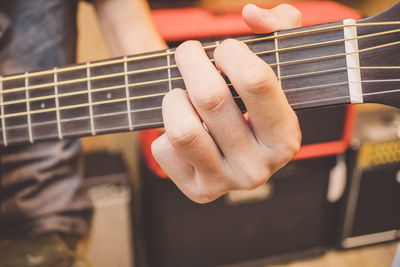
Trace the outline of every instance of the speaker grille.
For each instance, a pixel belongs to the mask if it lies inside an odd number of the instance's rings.
[[[366,168],[381,165],[393,163],[400,162],[400,140],[394,140],[396,141],[391,141],[375,143],[367,143],[362,146],[360,150],[358,155],[357,162],[358,167],[362,168]]]

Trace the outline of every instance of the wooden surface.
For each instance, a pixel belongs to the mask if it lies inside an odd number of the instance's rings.
[[[310,259],[295,261],[291,263],[282,265],[274,265],[274,267],[340,267],[376,267],[391,266],[397,246],[395,242],[392,243],[384,244],[368,247],[356,249],[352,249],[347,251],[337,251],[333,250],[328,252],[321,257]]]
[[[330,251],[321,257],[293,262],[285,265],[276,265],[280,267],[299,267],[305,266],[309,267],[318,266],[332,267],[330,266],[354,267],[391,266],[397,243],[389,243],[364,248],[345,251]],[[78,62],[107,58],[109,55],[107,48],[98,26],[97,18],[91,5],[81,1],[78,17],[79,28],[78,51]],[[135,151],[136,141],[136,133],[124,133],[96,137],[84,138],[83,143],[85,151],[91,151],[104,149],[120,151],[124,154],[125,159],[131,172],[135,175],[138,168]],[[359,9],[362,13],[370,16],[383,10],[397,2],[397,0],[365,0],[361,1],[355,0],[344,0],[339,2]],[[233,1],[229,0],[201,0],[196,3],[202,7],[215,8],[223,7],[227,5],[232,5]],[[238,5],[249,2],[257,3],[262,1],[256,1],[236,0],[233,4]],[[371,106],[363,105],[362,109],[369,110],[377,106]],[[165,7],[166,2],[162,3]],[[195,4],[195,1],[190,2]]]

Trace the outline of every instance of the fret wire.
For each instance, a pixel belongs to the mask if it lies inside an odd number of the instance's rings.
[[[344,28],[345,27],[350,27],[357,26],[355,27],[376,26],[380,26],[399,25],[400,23],[399,21],[389,21],[387,22],[361,23],[354,25],[340,25],[330,26],[308,30],[293,32],[282,34],[275,36],[270,36],[255,38],[247,40],[243,40],[243,42],[248,43],[256,42],[260,41],[269,40],[275,38],[280,38],[293,37],[297,35],[307,34],[322,31],[326,31]],[[159,53],[149,55],[133,56],[127,59],[129,62],[160,57],[167,55],[164,51]],[[119,63],[123,63],[124,59],[113,59],[108,61],[96,62],[92,62],[92,67],[95,67]],[[86,66],[73,66],[67,67],[59,68],[58,72],[64,72],[73,70],[84,69]],[[31,77],[44,75],[49,74],[53,74],[52,70],[47,70],[29,74]],[[4,81],[12,80],[16,79],[23,78],[23,75],[14,75],[12,76],[4,77]],[[204,49],[211,49],[215,48],[215,45],[205,46]],[[172,55],[176,52],[170,52],[170,55]]]
[[[90,79],[93,80],[97,80],[110,78],[117,77],[124,75],[124,73],[119,72],[117,73],[110,74],[95,76]],[[77,79],[67,80],[59,82],[58,81],[58,85],[67,85],[82,82],[86,82],[89,80],[86,78],[79,78]],[[140,70],[131,71],[126,74],[138,74],[147,72],[158,71],[160,67],[156,67],[158,68],[152,68]],[[48,83],[46,84],[40,84],[32,86],[29,89],[31,90],[38,89],[50,86],[54,86],[54,83]],[[25,90],[24,86],[19,88],[15,88],[9,89],[4,93],[11,93],[15,92],[20,91],[23,89]],[[165,66],[161,67],[164,68],[168,68]],[[88,65],[89,61],[86,65]]]
[[[118,102],[126,101],[126,98],[121,98],[117,99],[107,100],[102,101],[92,102],[91,105],[97,105],[113,103]],[[72,109],[76,108],[87,107],[90,105],[87,103],[80,103],[82,104],[77,104],[65,106],[62,106],[58,109],[63,110]],[[152,97],[162,96],[166,94],[167,93],[156,93],[156,94],[137,96],[133,96],[128,99],[129,100],[134,100],[147,98]],[[49,108],[45,110],[35,110],[30,112],[30,114],[35,114],[49,112],[57,110],[54,108]],[[14,117],[22,115],[26,115],[26,112],[19,112],[17,113],[13,113],[5,115],[5,118],[12,117]]]
[[[128,86],[133,87],[141,86],[145,85],[149,85],[157,83],[166,82],[169,80],[167,79],[161,79],[159,80],[155,80],[136,83],[128,84]],[[124,88],[125,88],[125,84],[123,85],[119,85],[100,88],[91,89],[91,93],[112,90]],[[64,93],[59,94],[59,97],[71,96],[76,95],[84,94],[90,92],[87,90],[81,90],[79,91]],[[31,98],[31,102],[40,100],[44,100],[54,98],[53,94],[48,96],[46,96]],[[13,100],[5,102],[4,101],[4,105],[8,105],[20,103],[24,103],[26,101],[23,99],[21,100]],[[184,78],[180,77],[174,77],[176,78],[171,78],[172,81],[176,80],[180,80]]]
[[[89,62],[85,65],[87,66],[86,70],[87,78],[88,99],[88,103],[90,119],[91,133],[94,136],[96,134],[94,125],[93,112],[92,104],[91,85],[91,77],[90,68],[90,64]]]
[[[29,138],[30,143],[33,143],[32,127],[31,118],[30,108],[29,91],[28,87],[29,85],[28,74],[29,73],[25,72],[25,79],[24,77],[25,82],[25,86],[26,90],[25,89],[26,105],[28,126],[28,130]]]
[[[387,31],[349,38],[340,39],[322,42],[298,46],[262,51],[255,54],[259,55],[263,55],[273,53],[280,52],[297,49],[306,48],[310,48],[316,46],[331,44],[339,42],[362,39],[367,38],[374,37],[380,35],[393,33],[400,32],[400,28],[395,30]],[[162,67],[157,67],[139,70],[135,70],[127,73],[130,74],[135,74],[156,71],[164,69],[168,69],[168,66],[160,66]],[[124,75],[124,73],[114,73],[112,74],[100,75],[92,78],[92,80],[104,79],[109,78],[116,77]],[[59,85],[71,84],[81,82],[87,81],[87,78],[78,78],[80,79],[75,79],[59,82]],[[47,84],[41,84],[29,87],[30,91],[31,90],[55,85],[52,82]],[[25,88],[11,88],[3,92],[6,93],[10,93],[25,90]],[[376,49],[400,43],[400,42],[395,42],[375,47]],[[172,68],[177,68],[177,64],[169,67]],[[373,47],[367,50],[363,49],[364,51],[368,51],[375,48]],[[212,63],[215,59],[211,59]],[[15,77],[14,75],[10,77]],[[167,54],[174,53],[172,52]],[[361,52],[362,50],[358,51]]]
[[[167,49],[167,53],[168,53],[167,57],[167,61],[168,69],[167,67],[168,81],[169,91],[173,90],[172,89],[171,73],[171,66],[170,59],[171,61],[170,56],[170,49]]]
[[[1,113],[2,119],[1,117],[3,140],[4,147],[8,145],[6,131],[5,117],[3,101],[3,78],[4,77],[0,76],[0,99]]]
[[[95,114],[94,117],[95,119],[105,117],[122,115],[126,113],[125,111],[121,111],[117,112],[113,112],[102,114]],[[87,120],[91,117],[87,116],[79,116],[81,117],[76,117],[64,119],[61,120],[62,123],[72,122],[82,120]],[[161,106],[157,106],[159,107],[145,108],[144,108],[136,110],[131,110],[131,113],[135,113],[142,112],[158,110],[162,108]],[[44,122],[39,122],[31,124],[34,126],[41,126],[56,123],[56,121],[42,121]],[[17,129],[22,128],[27,126],[22,124],[23,125],[20,125],[10,126],[9,129]]]
[[[279,47],[278,42],[278,38],[275,38],[274,41],[276,53],[275,51],[275,57],[277,69],[277,77],[281,77],[280,63],[279,56],[279,51],[278,53]],[[278,81],[281,86],[281,82],[282,83],[280,78],[278,78]],[[274,32],[274,35],[277,35],[277,32]]]
[[[58,68],[54,68],[54,79],[55,87],[54,85],[55,97],[56,115],[57,122],[57,126],[58,136],[60,140],[64,138],[63,137],[61,129],[61,122],[59,106],[59,98],[57,80],[58,82],[57,69]]]
[[[117,112],[113,112],[102,114],[95,114],[94,117],[95,119],[105,117],[122,115],[126,113],[125,111],[121,111]],[[62,123],[66,123],[71,122],[82,120],[88,120],[90,116],[79,116],[81,117],[76,117],[64,119],[61,120]],[[131,113],[145,112],[150,111],[158,110],[162,108],[161,106],[157,106],[159,107],[145,108],[135,110],[131,110]],[[41,126],[55,123],[57,121],[45,121],[41,122],[33,123],[33,126]],[[17,129],[22,128],[27,126],[25,125],[16,125],[14,126],[10,126],[9,129]]]
[[[129,98],[130,98],[129,86],[128,73],[127,75],[128,69],[127,62],[128,61],[124,60],[124,73],[125,73],[124,78],[127,101],[126,102],[127,106],[127,110],[129,129],[131,132],[134,128],[133,127],[131,115],[131,110]],[[124,59],[128,58],[125,56],[124,56]]]

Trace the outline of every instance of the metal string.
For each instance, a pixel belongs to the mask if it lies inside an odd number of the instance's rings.
[[[315,100],[293,103],[290,104],[291,107],[301,105],[313,104],[317,104],[326,102],[334,100],[348,99],[350,96],[342,96],[340,97],[336,97],[327,99],[319,100]],[[395,93],[400,93],[400,89],[395,89],[391,90],[384,91],[371,93],[363,93],[362,96],[382,95],[397,92]],[[121,115],[129,113],[126,111],[119,111],[121,112],[116,112],[104,114],[97,114],[93,115],[93,119],[104,117]],[[131,109],[130,113],[137,113],[142,112],[153,111],[161,109],[163,107],[159,106],[157,107],[147,108],[132,110]],[[61,122],[67,122],[83,120],[89,120],[91,116],[81,116],[77,117],[65,119],[61,119]],[[54,121],[48,121],[42,122],[32,123],[31,127],[46,125],[51,124],[55,124],[58,122],[53,120]],[[136,127],[142,126],[144,127],[159,124],[163,122],[150,122],[152,123],[133,124],[133,129]],[[23,124],[21,125],[10,126],[6,129],[14,129],[23,128],[27,127],[27,124]],[[127,125],[125,126],[121,126],[120,129],[126,129],[130,127]],[[238,96],[234,96],[233,99],[242,99]],[[374,81],[366,81],[369,82],[376,82]],[[328,86],[329,85],[323,85]],[[88,131],[89,133],[89,128]]]
[[[158,94],[152,94],[127,98],[108,100],[104,101],[94,102],[90,105],[97,105],[130,100],[150,97],[159,96],[166,93],[160,93]],[[324,70],[315,72],[303,73],[278,77],[280,79],[291,78],[300,76],[304,76],[313,75],[326,72],[331,72],[350,69],[345,67],[336,69]],[[42,113],[57,110],[57,108],[51,108],[52,109],[43,109],[26,112],[13,113],[5,115],[0,116],[0,118],[4,118],[30,114]],[[392,45],[399,44],[400,42],[394,42],[386,44],[368,48],[360,50],[359,52],[363,52],[388,46]],[[127,86],[137,86],[168,81],[170,79],[164,79],[156,81],[149,81],[138,83],[130,84]],[[400,69],[400,66],[379,66],[377,67],[362,67],[359,69]],[[71,105],[58,108],[59,110],[76,108],[80,107],[89,106],[85,103],[81,104]],[[100,91],[116,89],[124,87],[128,85],[123,85],[119,86],[113,86],[105,88],[100,88],[90,90],[92,91]],[[85,90],[83,91],[79,91],[61,94],[59,94],[59,97],[64,96],[80,94],[89,92]],[[0,103],[3,105],[7,105],[25,102],[25,98],[24,100],[17,100]],[[44,96],[30,99],[30,101],[34,101],[48,99],[55,97],[53,96]],[[308,61],[311,60],[316,60],[322,57],[315,57],[317,58],[304,59]],[[337,56],[338,55],[329,55],[327,56],[323,56],[322,58]],[[176,77],[171,79],[175,80],[182,79],[182,77]],[[382,33],[394,32],[400,31],[400,30],[395,30],[391,31],[384,32]],[[7,93],[8,91],[18,89],[17,88],[4,91],[3,93]],[[91,79],[85,78],[81,81],[87,81]],[[378,23],[378,25],[386,25],[388,24],[382,23]],[[363,38],[370,37],[372,36],[360,36]],[[282,62],[279,64],[286,64],[289,62]],[[27,88],[23,86],[22,90],[27,90]],[[396,24],[400,24],[400,22],[391,22]],[[296,60],[290,62],[297,62],[302,60]],[[60,85],[62,83],[53,83],[56,85]],[[263,51],[259,53],[265,53],[269,51]],[[381,33],[375,33],[374,36],[377,34],[383,34]],[[138,70],[144,72],[147,70]],[[279,35],[275,35],[275,37],[279,37]],[[372,24],[377,25],[376,22]],[[7,78],[8,77],[4,77],[3,80]],[[364,23],[363,26],[367,26]],[[347,53],[343,53],[344,56]]]
[[[86,103],[77,104],[59,107],[50,108],[46,109],[33,110],[29,112],[25,111],[24,112],[12,113],[0,116],[0,119],[5,118],[15,117],[43,113],[57,111],[79,108],[99,105],[126,101],[158,97],[166,95],[169,92],[163,92],[161,93],[157,93],[150,95],[135,96],[127,98],[121,98],[109,100],[100,101],[92,102],[90,105]],[[334,83],[306,87],[300,88],[296,88],[284,90],[285,93],[293,91],[304,91],[314,89],[318,89],[326,87],[333,86],[350,83],[359,83],[357,82],[348,81],[344,82]],[[389,82],[399,82],[400,79],[390,79],[386,80],[373,80],[361,81],[361,83],[366,83]],[[334,98],[329,98],[321,100],[316,100],[314,101],[325,102],[332,100],[349,98],[349,96],[342,97]],[[290,105],[292,106],[302,104],[313,103],[313,101],[309,101],[308,102],[294,103]],[[381,92],[376,93],[362,94],[362,96],[380,94]],[[392,92],[396,92],[397,89],[393,89]],[[234,98],[240,98],[240,96],[234,96]],[[229,86],[234,86],[231,84],[226,84]],[[133,108],[132,112],[135,110]]]
[[[139,74],[163,70],[168,70],[179,67],[176,64],[174,65],[168,65],[157,67],[143,69],[126,72],[119,72],[110,74],[94,76],[89,78],[88,77],[69,80],[58,82],[57,83],[53,82],[49,83],[30,86],[28,88],[22,87],[14,88],[3,90],[3,94],[16,92],[21,91],[37,89],[49,87],[58,85],[65,85],[82,82],[105,79],[107,78],[120,77],[126,75]],[[357,40],[362,39],[400,32],[400,29],[390,30],[351,38],[343,39],[338,39],[327,41],[297,46],[290,47],[257,52],[258,53],[254,53],[258,55],[263,55],[282,52],[299,49],[309,48],[317,46],[320,46],[337,43],[353,40]],[[336,57],[343,55],[348,55],[356,52],[350,53],[343,53],[339,54],[316,57],[308,59],[302,59],[291,61],[269,64],[272,66],[280,66],[286,64],[301,63],[306,62],[310,60],[315,60],[327,58]],[[62,68],[59,69],[49,70],[52,74],[61,72]],[[6,81],[10,78],[16,77],[20,75],[15,75],[17,76],[3,77],[3,81]],[[36,74],[40,72],[28,74],[31,75],[37,76]],[[127,63],[128,59],[124,59],[123,63]],[[81,69],[88,68],[87,64]],[[89,66],[94,67],[96,63],[94,63]],[[215,61],[214,59],[210,59],[211,63]],[[387,44],[381,46],[385,47]],[[395,42],[396,44],[400,42]],[[41,74],[40,76],[45,74]]]
[[[273,62],[270,66],[277,66],[291,63],[295,63],[312,61],[335,57],[342,56],[355,53],[360,53],[393,45],[400,44],[400,41],[390,43],[373,47],[362,49],[357,52],[345,53],[302,59],[289,61],[285,61],[278,64]],[[97,92],[120,89],[127,87],[134,87],[154,84],[178,80],[182,80],[184,77],[178,76],[179,77],[168,78],[156,80],[152,80],[143,82],[127,84],[98,88],[91,89],[90,92]],[[318,74],[338,71],[350,69],[355,69],[357,68],[345,67],[340,68],[330,69],[325,70],[281,76],[276,77],[281,80],[297,77],[301,77]],[[58,97],[70,96],[89,93],[89,90],[80,90],[71,92],[58,94]],[[367,67],[361,67],[357,69],[400,69],[400,66],[371,66]],[[35,101],[51,99],[55,98],[55,95],[47,95],[43,96],[30,98],[30,102]],[[15,100],[8,101],[1,103],[4,105],[9,105],[21,103],[25,103],[26,99],[19,99]],[[9,91],[13,91],[11,92],[26,90],[25,86],[20,88],[10,89],[0,94],[8,93]],[[93,78],[82,78],[81,80],[87,82],[93,80]],[[48,85],[59,86],[61,83],[56,82]],[[112,77],[116,76],[114,73],[106,77]],[[257,55],[264,52],[258,52]],[[44,86],[43,84],[38,86]]]
[[[357,24],[337,25],[318,28],[305,30],[301,31],[293,32],[255,38],[241,41],[245,43],[250,43],[273,39],[278,38],[282,38],[293,37],[298,35],[314,33],[322,31],[328,31],[338,29],[342,29],[346,27],[356,27],[377,26],[381,26],[400,25],[400,21],[389,21],[385,22],[359,23]],[[95,67],[120,63],[143,60],[146,59],[151,59],[175,54],[175,51],[171,51],[165,50],[163,52],[145,55],[134,56],[126,59],[122,58],[118,59],[113,59],[105,61],[99,62],[92,62],[90,66]],[[87,68],[85,64],[81,64],[81,65],[59,68],[51,70],[36,72],[30,74],[30,77],[39,76],[49,74],[59,73],[74,70],[83,69]],[[4,77],[3,78],[4,81],[12,80],[22,78],[24,77],[22,73],[21,75],[16,75]],[[214,44],[203,47],[205,50],[212,49],[218,47]]]

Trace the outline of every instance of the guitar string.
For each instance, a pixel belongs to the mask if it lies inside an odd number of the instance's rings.
[[[90,91],[94,93],[98,92],[124,88],[125,87],[132,87],[151,84],[161,82],[167,82],[184,79],[179,76],[177,77],[169,78],[156,81],[148,81],[137,83],[127,83],[123,85],[118,85],[106,87],[95,88]],[[281,62],[279,64],[275,63],[268,64],[272,67],[284,65],[288,64],[309,62],[310,61],[315,61],[319,60],[344,56],[356,53],[359,53],[371,50],[371,48],[365,49],[356,52],[342,53],[317,57],[306,58],[304,59],[293,60]],[[71,96],[88,93],[88,90],[80,90],[76,91],[58,94],[58,97],[62,97]],[[55,98],[55,95],[47,95],[43,96],[35,97],[30,98],[30,101],[37,101],[50,99]],[[374,67],[361,67],[367,69],[396,69],[400,67],[394,66],[378,66]],[[5,102],[4,101],[4,105],[9,105],[21,103],[25,103],[25,99],[21,99],[19,100],[13,100]],[[276,78],[283,78],[281,79],[289,78],[289,76],[280,76]],[[264,52],[257,52],[256,55],[260,55]],[[372,48],[375,49],[381,48],[377,46]],[[54,83],[56,87],[60,84]]]
[[[53,82],[44,84],[32,85],[27,88],[23,87],[12,88],[3,90],[2,93],[4,94],[28,90],[41,89],[52,86],[61,85],[65,85],[83,82],[99,80],[127,75],[141,74],[151,72],[164,70],[168,70],[179,67],[175,64],[168,66],[168,65],[144,69],[128,71],[127,73],[123,72],[118,72],[109,74],[94,76],[89,79],[88,77],[83,78],[79,78],[70,80]],[[256,52],[255,54],[259,55],[263,55],[282,52],[291,50],[308,48],[312,47],[344,42],[352,40],[356,40],[374,37],[389,34],[400,32],[400,29],[395,29],[397,30],[384,31],[351,38],[339,39],[303,45],[284,48]],[[293,62],[287,62],[274,63],[275,66],[280,66],[286,64],[301,63],[300,60]],[[320,57],[311,58],[315,60],[328,56],[322,56]],[[328,55],[331,57],[335,57],[341,54],[337,54],[335,55]],[[53,71],[59,73],[60,68]],[[347,55],[352,53],[342,53],[342,55]],[[7,81],[6,78],[8,78],[4,76],[3,81]],[[211,63],[215,61],[214,59],[210,59]],[[304,59],[305,63],[309,59]],[[87,68],[87,65],[84,66]],[[92,65],[89,66],[93,67]]]
[[[349,96],[343,96],[337,97],[327,99],[319,100],[314,100],[292,103],[290,105],[293,109],[295,106],[311,104],[321,104],[327,102],[344,99],[349,99]],[[121,112],[116,112],[104,114],[97,114],[93,115],[93,119],[97,119],[97,118],[114,116],[121,115],[125,115],[129,113],[126,111],[119,111]],[[400,93],[400,89],[394,89],[390,90],[372,93],[363,93],[362,95],[363,97],[367,96],[380,95],[392,93]],[[61,119],[61,123],[65,123],[82,120],[88,120],[88,124],[89,122],[90,116],[82,116],[78,117],[64,119]],[[134,113],[152,111],[158,110],[162,108],[160,105],[156,107],[131,110],[130,114]],[[54,120],[52,121],[38,122],[30,124],[32,127],[36,127],[51,124],[55,124],[58,122]],[[132,124],[133,128],[134,129],[140,126],[144,127],[162,123],[164,122],[152,122],[150,123],[136,124]],[[15,125],[7,127],[8,130],[12,129],[16,129],[25,128],[29,125],[25,124],[22,124],[20,125]],[[123,129],[127,129],[130,127],[127,125],[116,127],[117,128]],[[116,128],[110,128],[108,129],[95,129],[101,131],[113,130]],[[242,100],[239,96],[232,97],[236,100]],[[89,125],[88,127],[87,134],[91,133],[90,132]],[[84,134],[85,132],[81,132]]]
[[[116,99],[100,101],[93,102],[89,104],[84,103],[77,105],[73,105],[59,106],[58,108],[46,109],[31,110],[30,112],[24,112],[10,113],[5,115],[1,115],[0,118],[15,117],[21,115],[33,114],[49,112],[53,111],[53,109],[57,110],[61,110],[77,108],[85,106],[91,106],[104,104],[125,101],[139,99],[156,97],[158,96],[168,94],[164,91],[163,93],[147,94],[139,96],[129,97],[130,98],[125,97]],[[386,69],[400,69],[400,66],[388,66],[386,67],[365,67],[357,68],[347,67],[331,69],[305,73],[289,75],[278,77],[277,78],[282,80],[302,76],[307,76],[319,74],[332,72],[343,71],[350,69],[365,69],[369,70]],[[25,100],[14,100],[5,102],[3,101],[2,106],[11,105],[21,103],[25,103]],[[31,97],[30,102],[34,102],[43,100],[53,99],[53,96],[48,96],[44,97],[37,97],[36,99],[32,98]],[[117,86],[109,87],[109,90],[115,90],[119,88],[125,88],[126,85],[121,85]],[[143,82],[138,85],[152,84],[155,82]],[[58,98],[64,97],[68,94],[59,94]],[[184,78],[179,77],[177,78],[173,78],[173,80],[180,80]],[[283,89],[284,92],[289,92],[289,90],[295,90],[293,89]],[[91,93],[98,91],[96,89],[92,89]],[[129,85],[129,87],[136,86],[139,84],[132,84],[134,85]],[[169,81],[169,79],[164,79],[165,82]],[[228,84],[226,85],[230,86],[233,84]],[[298,90],[302,88],[294,88]],[[69,96],[74,94],[70,93]],[[75,95],[78,94],[74,92]],[[37,98],[41,98],[39,100]]]
[[[285,80],[286,79],[304,76],[316,75],[317,74],[333,72],[342,71],[350,69],[362,69],[371,70],[394,69],[400,69],[400,66],[378,66],[374,67],[372,66],[366,67],[358,67],[360,68],[352,67],[345,67],[323,70],[311,72],[303,73],[288,75],[277,77],[277,79]],[[144,81],[146,82],[119,85],[107,87],[91,89],[90,93],[94,93],[104,91],[110,91],[125,88],[126,86],[131,87],[147,85],[151,85],[153,84],[172,81],[181,80],[184,78],[182,77],[176,77],[172,78],[164,79],[156,81]],[[81,90],[72,92],[58,94],[58,98],[64,97],[71,96],[88,93],[90,90]],[[54,99],[56,95],[45,95],[47,96],[36,97],[30,98],[29,102],[33,102],[45,100]],[[5,101],[1,104],[4,106],[9,105],[13,105],[26,102],[26,99],[15,100]],[[152,97],[154,94],[146,94],[139,97]],[[284,93],[289,89],[283,89]],[[92,103],[95,104],[96,102]]]
[[[294,32],[284,33],[245,40],[242,40],[242,42],[247,43],[257,42],[267,40],[271,40],[277,38],[284,38],[291,37],[304,34],[308,34],[323,31],[328,31],[338,29],[342,29],[346,27],[362,27],[381,26],[400,25],[400,21],[388,21],[386,22],[358,23],[354,24],[338,25],[329,26],[325,27]],[[146,55],[133,56],[129,58],[125,59],[124,58],[114,59],[99,62],[95,62],[91,63],[91,67],[96,67],[121,63],[128,62],[137,61],[147,59],[151,59],[175,54],[175,51],[165,52],[168,50],[164,50],[164,52]],[[57,69],[35,72],[30,74],[30,77],[46,75],[47,74],[54,74],[54,72],[60,73],[63,72],[82,69],[86,68],[85,64],[73,66],[58,68]],[[4,81],[12,80],[16,79],[23,78],[23,74],[3,77]],[[212,49],[216,48],[216,45],[210,45],[203,47],[205,50]]]
[[[304,87],[296,88],[282,89],[284,93],[294,91],[302,91],[306,89],[315,88],[319,86],[324,87],[324,86],[337,85],[349,83],[358,83],[360,82],[355,82],[347,81],[345,82],[328,84],[324,85],[320,85]],[[94,89],[91,90],[91,92],[96,92],[108,90],[121,89],[127,87],[125,86],[131,87],[132,84],[128,84],[126,85],[121,85],[104,88]],[[37,101],[53,99],[53,98],[54,97],[51,95],[47,96],[30,98],[30,102],[37,102]],[[400,79],[396,80],[397,79],[388,79],[384,80],[366,80],[362,81],[362,83],[373,82],[396,82],[400,81]],[[25,99],[20,99],[22,100],[13,100],[2,103],[5,105],[12,105],[21,103],[25,103]],[[88,92],[88,90],[84,91],[72,92],[69,93],[59,94],[58,97],[61,97],[77,95],[81,94],[81,92]],[[180,77],[176,78],[173,78],[172,81],[174,80],[183,79]],[[228,86],[234,86],[230,83],[227,83]],[[393,66],[389,66],[389,70],[391,67]],[[343,68],[344,71],[347,68]],[[149,96],[147,95],[142,95],[145,96]],[[128,98],[125,99],[128,100]]]
[[[70,105],[62,106],[57,108],[53,108],[33,110],[29,112],[24,112],[10,113],[5,115],[1,115],[0,118],[7,118],[12,117],[23,116],[29,114],[33,114],[49,112],[57,110],[62,110],[71,109],[90,106],[86,102],[81,104]],[[148,95],[135,96],[127,98],[125,97],[116,99],[100,101],[93,102],[90,104],[91,106],[111,103],[141,99],[145,98],[149,98],[156,97],[167,94],[167,92],[161,92],[163,93],[147,94]],[[319,74],[325,72],[344,70],[351,69],[359,69],[357,68],[349,68],[345,67],[343,68],[331,69],[310,73],[305,73],[306,75],[313,74]],[[296,75],[285,76],[289,78],[297,77],[300,75],[294,74]],[[389,66],[390,70],[391,69],[396,66]],[[287,90],[295,90],[293,89],[287,89],[283,92],[287,92]],[[400,70],[400,66],[395,68]],[[389,80],[393,82],[394,78]],[[233,84],[228,84],[226,85],[230,86]],[[367,69],[371,69],[369,66]],[[378,68],[383,69],[384,67]],[[6,103],[4,101],[3,105]],[[29,102],[33,102],[32,100]],[[123,87],[125,86],[120,86]]]
[[[30,115],[49,112],[66,110],[80,108],[89,107],[89,104],[85,103],[80,103],[82,104],[77,104],[65,106],[44,109],[32,110],[29,113],[25,111],[22,112],[12,113],[0,116],[0,119],[7,118],[24,116],[29,114]],[[100,101],[92,102],[90,106],[95,106],[100,105],[120,102],[127,101],[143,99],[154,98],[166,95],[168,92],[163,92],[157,93],[151,95],[134,96],[127,98],[125,97],[116,99]],[[340,85],[339,83],[335,83],[331,84],[327,84],[315,86],[311,86],[302,88],[298,88],[288,89],[283,92],[288,93],[297,90],[297,91],[301,90],[305,91],[311,89],[315,90],[316,89],[327,87],[329,86]],[[383,82],[399,82],[400,80],[396,79],[390,79],[386,80],[375,80],[363,81],[360,83]],[[348,82],[343,82],[344,84],[349,83],[357,83],[359,82],[346,81]],[[332,99],[325,99],[320,101],[324,102]],[[234,86],[231,84],[226,84],[229,86]],[[346,96],[343,98],[347,98],[350,96]]]
[[[163,82],[167,82],[184,79],[180,76],[177,77],[169,78],[168,79],[154,80],[136,83],[112,86],[100,88],[92,88],[91,92],[97,92],[113,90],[119,89],[123,88],[127,86],[130,87],[149,85]],[[358,52],[352,52],[350,53],[343,53],[331,55],[303,59],[288,61],[280,63],[281,64],[312,61],[324,59],[341,55],[345,55],[352,54]],[[347,70],[344,66],[343,68],[332,69],[324,70],[316,72],[302,73],[277,77],[279,79],[285,79],[290,78],[327,72],[332,72],[342,70]],[[359,50],[358,53],[362,53],[371,50],[393,45],[400,44],[400,40],[399,42],[395,42],[363,49]],[[70,96],[88,93],[88,90],[80,90],[76,91],[58,94],[58,97]],[[398,69],[398,66],[378,66],[372,67],[362,67],[359,69]],[[37,101],[55,98],[55,95],[50,95],[42,96],[30,98],[30,101]],[[14,100],[3,102],[3,105],[9,105],[21,103],[25,103],[25,99]],[[60,84],[56,81],[53,86],[59,86]],[[273,63],[269,66],[276,66],[280,64]],[[86,83],[89,80],[85,78]],[[258,55],[261,53],[255,53]],[[21,89],[25,89],[23,86]]]
[[[339,68],[337,69],[331,69],[314,72],[299,74],[289,75],[278,78],[282,79],[286,78],[290,78],[307,75],[313,75],[325,72],[329,72],[349,69],[351,68]],[[372,49],[380,48],[396,44],[400,42],[394,42],[387,44],[381,45],[360,50],[360,52],[368,51]],[[367,68],[368,69],[399,69],[399,66],[382,66],[378,67],[363,67],[359,69]],[[122,99],[117,99],[106,101],[95,102],[91,105],[103,104],[122,101],[127,100],[127,97]],[[29,112],[19,112],[17,113],[13,113],[4,115],[4,118],[11,117],[15,117],[21,115],[25,115]],[[41,110],[30,111],[31,114],[41,113],[53,111],[52,109],[39,109]],[[75,105],[63,106],[60,110],[66,109],[70,109],[79,107],[86,104],[80,104],[79,106]],[[140,96],[140,98],[148,97],[159,96],[159,94],[150,94],[148,95]],[[165,81],[163,80],[159,81],[151,81],[140,83],[140,85],[147,84],[152,84],[150,83]],[[174,79],[182,79],[182,77],[177,77]],[[11,103],[8,102],[4,102],[3,105]],[[129,86],[137,85],[138,84],[133,84]],[[116,89],[117,85],[113,88]],[[139,97],[133,97],[137,99]],[[169,80],[168,78],[164,80]],[[124,87],[124,85],[120,87]],[[33,101],[35,100],[30,100]]]

